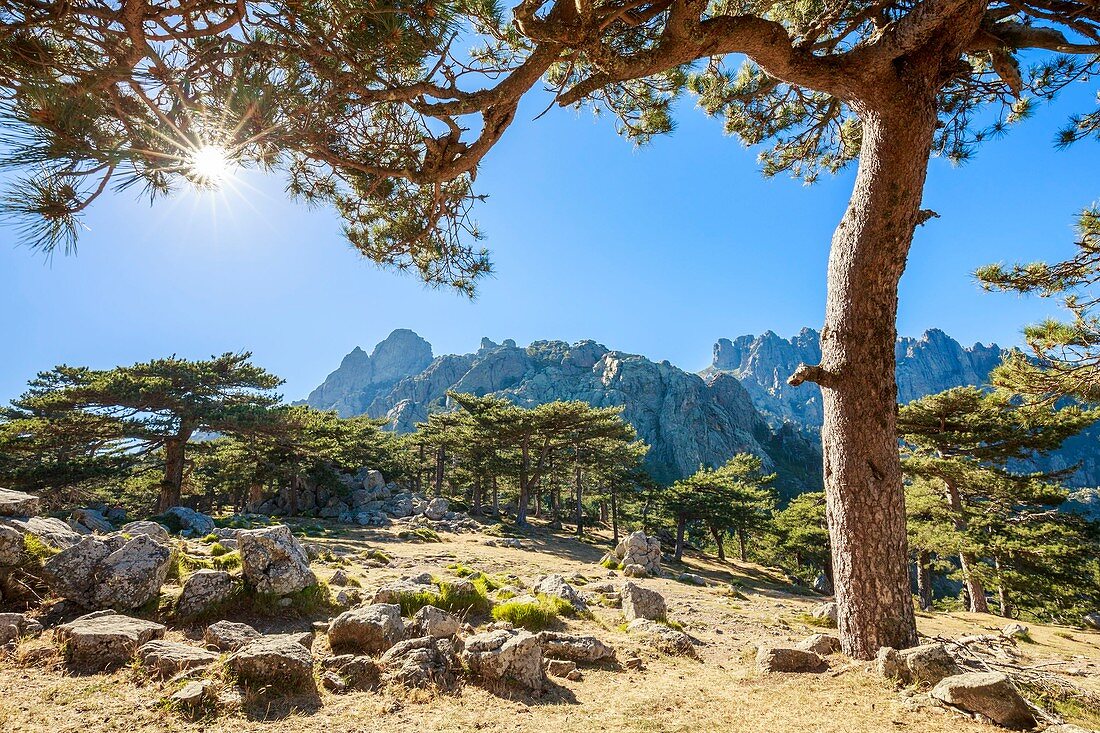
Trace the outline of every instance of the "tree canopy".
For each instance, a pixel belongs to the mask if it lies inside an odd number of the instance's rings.
[[[0,4],[0,106],[8,164],[26,173],[6,202],[8,211],[24,218],[26,241],[45,249],[74,246],[81,212],[103,191],[115,186],[162,196],[182,181],[205,185],[195,154],[212,147],[241,164],[283,171],[291,195],[333,207],[345,220],[347,238],[370,259],[417,272],[428,281],[469,290],[490,268],[472,212],[477,167],[513,122],[521,97],[540,85],[557,105],[590,104],[613,114],[625,136],[640,142],[671,130],[674,101],[688,91],[747,143],[764,145],[764,173],[787,171],[810,180],[843,167],[860,154],[862,113],[894,92],[881,82],[905,64],[933,80],[939,123],[933,149],[957,160],[1069,84],[1097,73],[1100,13],[1091,1],[921,0],[917,2],[769,3],[687,0],[609,0],[581,3],[525,0],[508,10],[491,0],[451,0],[427,3],[169,1],[45,3],[15,0]],[[1089,111],[1068,121],[1058,140],[1065,144],[1100,130],[1100,112]]]
[[[185,467],[185,448],[197,432],[238,434],[252,432],[264,426],[280,399],[273,391],[282,380],[250,363],[251,353],[227,353],[200,362],[172,357],[104,370],[62,365],[31,380],[28,390],[5,411],[2,433],[14,450],[31,457],[40,450],[53,457],[50,484],[64,483],[89,470],[111,464],[121,465],[156,455],[164,470],[158,507],[162,511],[179,503]]]

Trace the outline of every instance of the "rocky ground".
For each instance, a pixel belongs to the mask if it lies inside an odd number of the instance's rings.
[[[605,567],[609,537],[582,542],[539,525],[521,536],[504,536],[501,525],[484,525],[480,531],[411,535],[399,526],[380,528],[288,520],[301,542],[280,527],[224,533],[228,545],[236,542],[247,572],[274,588],[266,604],[213,604],[217,613],[197,619],[178,612],[183,599],[200,608],[239,581],[236,569],[166,579],[159,599],[125,614],[79,619],[81,612],[63,601],[28,613],[0,658],[0,731],[233,730],[298,731],[519,730],[587,731],[780,730],[841,731],[1003,731],[961,710],[989,704],[972,698],[986,688],[995,704],[986,711],[1011,726],[1036,711],[1011,705],[1014,689],[999,689],[987,670],[1011,671],[1032,698],[1078,696],[1057,708],[1059,717],[1088,729],[1100,723],[1084,702],[1100,691],[1100,632],[1029,624],[1028,630],[1004,629],[1004,619],[974,614],[921,614],[919,626],[936,653],[884,654],[878,662],[855,662],[834,651],[821,598],[802,595],[767,568],[690,556],[683,564],[664,563],[659,577],[629,577]],[[481,576],[492,580],[489,596],[497,607],[533,595],[561,597],[560,614],[542,635],[507,629],[480,607],[454,615],[424,609],[414,615],[388,603],[439,580],[456,593]],[[213,542],[192,538],[181,549],[189,557],[214,557]],[[324,581],[340,607],[302,593],[312,579]],[[134,645],[121,664],[105,665],[122,635]],[[986,670],[987,678],[944,685],[941,677]],[[99,586],[74,588],[94,603]],[[564,605],[578,605],[584,612],[570,616]],[[1039,729],[1055,722],[1039,715]]]

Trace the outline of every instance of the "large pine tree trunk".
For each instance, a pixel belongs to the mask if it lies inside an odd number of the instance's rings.
[[[156,508],[156,513],[161,514],[180,503],[185,464],[185,456],[184,451],[186,443],[189,438],[189,433],[187,437],[178,437],[167,440],[165,444],[165,471]]]
[[[922,102],[911,97],[874,109],[857,109],[863,122],[863,138],[857,177],[848,208],[833,238],[829,261],[826,318],[821,337],[822,361],[819,369],[809,368],[804,375],[822,386],[824,415],[822,436],[828,524],[831,535],[839,630],[844,653],[856,659],[872,659],[880,647],[908,648],[917,643],[908,572],[905,507],[896,431],[896,401],[895,352],[898,288],[915,228],[922,220],[921,199],[936,118],[931,96]]]
[[[710,525],[709,528],[712,534],[713,539],[716,545],[717,551],[717,558],[721,561],[725,561],[724,538],[722,533],[715,525]]]
[[[675,545],[674,552],[674,560],[678,562],[681,561],[684,547],[684,541],[686,526],[686,518],[682,516],[677,518],[677,524]]]

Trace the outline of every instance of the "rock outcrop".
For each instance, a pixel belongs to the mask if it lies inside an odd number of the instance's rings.
[[[171,549],[146,535],[138,535],[129,539],[118,534],[105,537],[89,536],[47,560],[43,566],[42,574],[50,588],[59,595],[87,608],[98,609],[134,609],[157,597],[168,573],[171,556]]]
[[[521,630],[500,629],[467,637],[461,659],[471,672],[487,680],[509,682],[531,690],[539,690],[545,685],[545,675],[542,662],[542,652],[537,638],[531,633]]]
[[[624,416],[651,447],[646,459],[649,470],[660,480],[673,480],[694,472],[700,464],[719,465],[736,453],[748,451],[760,456],[769,469],[777,466],[773,453],[785,460],[797,455],[799,465],[815,465],[820,460],[811,444],[790,429],[785,436],[773,432],[753,406],[750,397],[735,377],[720,377],[707,382],[668,363],[612,350],[595,342],[538,341],[523,349],[510,340],[497,344],[485,339],[477,353],[430,358],[430,347],[411,332],[396,331],[368,357],[358,348],[346,357],[340,368],[306,399],[307,404],[322,409],[335,409],[343,415],[363,414],[389,418],[394,429],[405,432],[434,412],[452,409],[446,397],[447,390],[502,396],[517,404],[530,407],[556,400],[582,400],[599,407],[624,406]],[[385,371],[385,379],[379,379],[376,363],[379,352],[387,353],[399,343],[405,344],[406,359],[393,361],[394,367]],[[801,469],[797,488],[817,487],[818,481],[812,470]],[[388,382],[403,369],[407,373]]]
[[[58,627],[55,633],[56,639],[63,647],[69,663],[76,668],[84,671],[101,670],[127,663],[133,658],[140,647],[150,641],[162,638],[166,628],[160,624],[107,611],[100,611],[88,614]]]
[[[1004,727],[1021,730],[1035,728],[1036,721],[1026,702],[1006,675],[994,672],[980,673],[975,672],[948,677],[935,686],[931,694],[933,698],[957,708],[983,716]]]
[[[239,551],[241,555],[244,577],[258,592],[282,596],[300,591],[317,583],[317,579],[309,565],[309,560],[305,550],[285,524],[260,529],[239,531],[238,535]]]

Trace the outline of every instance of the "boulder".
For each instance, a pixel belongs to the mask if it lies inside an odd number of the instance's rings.
[[[37,517],[0,519],[0,538],[6,532],[14,532],[19,534],[21,538],[27,535],[35,537],[48,547],[58,551],[75,545],[85,537],[75,531],[62,520],[52,517]],[[0,555],[0,564],[4,563],[2,555]],[[22,538],[19,547],[22,552]]]
[[[400,606],[393,604],[371,604],[373,605],[347,611],[339,615],[332,623],[329,630],[329,643],[334,651],[348,650],[369,654],[378,654],[384,652],[400,640],[405,632]]]
[[[835,636],[827,634],[816,633],[811,635],[801,642],[797,643],[797,648],[813,652],[821,656],[826,656],[840,651],[841,647],[840,640]]]
[[[1027,704],[1006,675],[994,672],[982,673],[966,673],[945,678],[934,687],[931,693],[933,698],[964,711],[980,715],[1004,727],[1021,730],[1032,729],[1037,723]]]
[[[959,674],[961,670],[942,644],[934,643],[901,650],[885,647],[880,649],[876,656],[876,671],[883,677],[896,680],[907,685],[912,684],[934,686],[947,677]]]
[[[552,676],[566,678],[571,674],[577,670],[577,666],[576,662],[558,659],[548,659],[545,663],[546,673]]]
[[[51,557],[43,565],[43,577],[54,592],[87,608],[133,609],[141,606],[158,596],[169,569],[171,557],[170,549],[145,535],[139,535],[127,540],[119,534],[106,537],[91,536]]]
[[[182,532],[186,532],[192,536],[203,537],[213,532],[216,526],[214,520],[209,516],[186,507],[178,506],[169,509],[163,514],[167,517],[171,517],[180,527]]]
[[[813,618],[826,623],[834,627],[838,624],[838,608],[836,602],[826,602],[816,606],[811,610],[810,614]]]
[[[199,710],[212,698],[214,681],[205,679],[187,682],[184,686],[171,695],[165,700],[172,706],[193,713]]]
[[[243,530],[238,533],[239,551],[241,555],[244,577],[257,591],[282,596],[296,592],[316,584],[317,579],[310,567],[306,551],[285,524],[254,530]]]
[[[30,618],[21,613],[0,613],[0,645],[8,644],[24,636],[39,634],[42,630],[42,626],[37,620]]]
[[[628,623],[627,628],[628,633],[640,636],[647,644],[664,653],[672,655],[695,657],[697,653],[689,636],[683,632],[653,620],[642,618],[638,618]]]
[[[417,636],[426,636],[436,638],[445,638],[453,636],[460,630],[461,624],[458,618],[452,614],[442,609],[429,605],[421,608],[413,615],[411,627]]]
[[[455,683],[454,671],[459,667],[454,642],[449,639],[443,639],[427,636],[399,642],[384,653],[379,660],[382,681],[391,684],[398,684],[408,687],[422,687],[433,686],[449,688]]]
[[[443,520],[449,511],[449,504],[446,499],[440,498],[433,498],[427,505],[424,511],[424,515],[429,519],[435,521]]]
[[[822,671],[827,668],[822,658],[814,652],[802,649],[764,646],[757,651],[756,663],[758,670],[765,673],[780,672],[796,673],[817,672]]]
[[[536,594],[559,598],[566,601],[579,613],[588,613],[587,605],[574,588],[559,574],[552,574],[542,577],[532,588],[532,592]]]
[[[680,574],[677,578],[678,581],[684,583],[699,586],[707,586],[707,581],[702,575],[686,572]]]
[[[205,613],[232,596],[238,584],[228,572],[206,569],[200,569],[188,576],[183,584],[182,591],[176,606],[176,614],[181,617],[195,616]]]
[[[428,593],[435,595],[439,592],[438,587],[431,583],[430,575],[425,574],[428,579],[425,583],[417,580],[409,580],[405,579],[385,584],[376,590],[371,600],[372,604],[388,604],[400,602],[402,597],[409,594]]]
[[[639,565],[643,574],[656,576],[660,574],[661,547],[660,542],[656,537],[648,537],[641,531],[636,531],[625,537],[615,549],[614,553],[626,573],[626,569],[633,565]],[[642,577],[629,575],[627,577]]]
[[[94,509],[85,508],[75,510],[70,514],[69,523],[78,532],[84,530],[106,534],[114,532],[114,527],[101,512]]]
[[[377,470],[368,470],[363,480],[363,487],[368,491],[372,491],[383,488],[386,484],[383,474]]]
[[[624,565],[622,572],[625,577],[636,578],[643,578],[648,576],[648,574],[642,565],[635,563]]]
[[[462,653],[462,660],[472,673],[488,680],[509,682],[530,690],[541,690],[545,684],[541,648],[536,637],[527,631],[501,629],[471,636],[466,639],[465,648]]]
[[[237,673],[239,679],[249,686],[274,686],[291,691],[304,691],[314,688],[312,655],[294,635],[273,635],[259,638],[241,647],[227,659],[228,666]]]
[[[595,637],[548,631],[544,631],[537,634],[537,639],[545,657],[584,663],[593,663],[615,658],[615,650]]]
[[[1093,612],[1095,613],[1090,613],[1083,616],[1082,621],[1084,626],[1091,629],[1100,630],[1100,612]]]
[[[207,627],[204,633],[204,641],[210,647],[225,652],[234,652],[251,642],[260,638],[261,634],[249,625],[225,620],[221,620]]]
[[[219,655],[208,650],[179,643],[161,640],[152,640],[138,648],[138,656],[146,667],[152,668],[162,677],[171,677],[183,671],[208,667],[218,661]]]
[[[338,674],[346,687],[363,690],[371,689],[377,686],[380,680],[380,671],[378,663],[369,656],[345,654],[329,656],[322,660],[321,665],[326,672]]]
[[[78,618],[57,628],[55,634],[56,641],[63,646],[68,662],[80,670],[100,670],[130,662],[140,647],[149,641],[163,637],[165,630],[163,625],[142,619],[133,618],[108,611],[98,611]]]
[[[25,549],[24,535],[19,529],[0,523],[0,567],[13,567],[21,565],[27,560]]]
[[[7,517],[25,517],[34,516],[40,513],[41,509],[39,497],[23,492],[0,488],[0,516]]]
[[[620,591],[623,613],[628,622],[639,618],[657,621],[667,618],[667,610],[664,597],[658,592],[653,590],[644,588],[632,582],[625,582]]]
[[[1002,635],[1009,638],[1019,638],[1026,637],[1029,633],[1029,627],[1023,624],[1017,622],[1013,622],[1004,626],[1001,631]]]
[[[169,545],[172,543],[171,535],[163,525],[152,521],[137,521],[124,524],[119,531],[125,535],[133,536],[140,535],[144,535],[148,536],[162,544]]]

